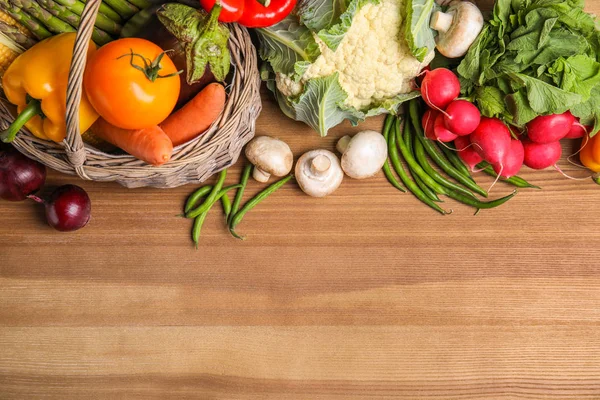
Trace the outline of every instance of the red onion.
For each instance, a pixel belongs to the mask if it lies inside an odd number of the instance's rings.
[[[85,190],[75,185],[65,185],[56,189],[47,200],[43,200],[35,196],[30,196],[33,200],[43,203],[45,206],[46,215],[49,225],[59,231],[68,232],[80,229],[87,225],[91,217],[91,201]]]
[[[45,182],[46,176],[46,170],[45,166],[37,162],[26,157],[15,150],[0,151],[0,198],[10,201],[23,201],[30,195],[36,192],[42,187]]]

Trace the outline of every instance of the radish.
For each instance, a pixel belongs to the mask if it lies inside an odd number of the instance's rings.
[[[434,126],[436,119],[439,114],[439,112],[433,109],[428,109],[424,114],[422,120],[422,124],[425,134],[428,139],[436,141],[437,139],[434,132]]]
[[[445,125],[450,131],[460,136],[470,135],[479,125],[481,117],[481,113],[475,105],[465,100],[455,100],[449,104],[445,111],[444,119]]]
[[[437,140],[441,142],[450,142],[456,139],[458,136],[446,128],[444,121],[444,115],[439,112],[434,124],[434,134]]]
[[[523,140],[524,154],[524,164],[530,168],[538,170],[544,169],[556,165],[562,154],[562,147],[558,141],[542,144],[533,142],[530,140]]]
[[[539,116],[527,124],[527,134],[530,140],[535,143],[544,144],[556,142],[567,136],[576,120],[572,114],[568,111],[562,114],[555,114],[543,116]]]
[[[460,136],[455,139],[454,144],[458,152],[459,156],[462,160],[469,168],[473,172],[475,172],[476,165],[483,161],[483,159],[475,149],[470,140],[469,136]]]
[[[507,179],[518,174],[523,165],[524,159],[524,147],[521,141],[516,139],[511,139],[510,150],[506,154],[502,164],[494,164],[493,167],[495,172],[503,178]]]
[[[430,107],[439,110],[443,110],[460,95],[460,83],[456,75],[449,70],[444,68],[438,68],[431,71],[426,71],[421,86],[421,93],[424,100]]]
[[[486,161],[493,165],[498,164],[502,167],[505,156],[510,150],[511,144],[511,137],[509,129],[502,121],[496,118],[482,118],[481,122],[475,131],[471,135],[471,141],[474,145],[476,150],[483,158]]]
[[[577,122],[572,125],[571,129],[568,134],[563,138],[568,139],[574,139],[583,138],[592,128],[593,127],[581,125],[581,124]]]
[[[590,126],[585,126],[580,123],[580,119],[573,116],[574,121],[572,125],[570,130],[564,138],[569,139],[575,139],[582,138],[591,131],[592,127]],[[569,111],[567,113],[571,114]]]

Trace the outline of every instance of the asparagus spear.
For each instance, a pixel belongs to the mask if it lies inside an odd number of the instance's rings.
[[[76,14],[81,15],[85,6],[85,0],[81,1],[77,0],[56,0],[56,2],[68,8]],[[104,3],[100,3],[100,13],[103,17],[108,18],[112,21],[118,24],[122,23],[123,19],[111,8]],[[105,28],[99,27],[103,29]]]
[[[69,10],[63,6],[57,3],[52,0],[33,0],[41,7],[56,17],[67,23],[73,27],[73,28],[77,29],[80,23],[80,17]]]
[[[53,35],[47,30],[40,21],[37,20],[26,12],[10,3],[8,0],[0,0],[0,7],[6,12],[13,18],[27,28],[38,40],[42,40]]]
[[[71,32],[75,32],[75,30],[72,26],[56,17],[32,0],[10,0],[13,5],[22,9],[44,24],[50,31],[56,33]]]
[[[17,27],[10,25],[0,20],[0,32],[19,45],[25,49],[27,49],[34,45],[37,41],[30,37],[29,37],[21,32]]]
[[[124,21],[122,17],[114,10],[106,4],[102,2],[99,7],[99,12],[108,17],[114,21],[118,23],[123,23]],[[84,3],[87,3],[87,0],[80,0]]]
[[[75,28],[79,26],[81,13],[78,14],[71,9],[59,3],[64,2],[69,2],[69,0],[36,0],[40,5],[55,16],[68,23]],[[118,24],[101,14],[98,14],[95,22],[95,26],[109,34],[119,35],[122,27]]]
[[[103,0],[107,5],[118,13],[124,20],[128,20],[130,18],[139,11],[139,9],[126,1],[122,0]]]

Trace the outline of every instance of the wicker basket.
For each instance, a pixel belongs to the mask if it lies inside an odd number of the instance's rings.
[[[231,32],[229,44],[234,71],[224,111],[208,130],[196,139],[175,148],[170,162],[158,167],[149,165],[127,154],[119,155],[107,154],[82,141],[79,130],[78,111],[82,90],[82,81],[86,60],[85,55],[101,0],[88,0],[84,9],[76,39],[67,92],[67,129],[66,138],[61,144],[39,139],[26,131],[19,133],[12,144],[21,152],[31,158],[39,161],[52,169],[69,174],[76,174],[85,180],[102,181],[115,181],[129,188],[149,186],[160,188],[171,188],[190,183],[203,181],[212,175],[236,162],[244,145],[254,136],[256,120],[261,110],[259,73],[257,67],[256,51],[246,29],[236,24],[228,26]],[[5,130],[14,119],[9,107],[0,100],[0,124]]]

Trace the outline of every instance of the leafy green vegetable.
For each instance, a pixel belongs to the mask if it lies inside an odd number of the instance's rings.
[[[487,117],[502,115],[512,123],[522,126],[537,116],[558,113],[570,110],[585,124],[595,123],[594,134],[600,127],[600,46],[600,32],[594,18],[583,10],[584,0],[497,0],[490,20],[457,69],[461,80],[463,94],[474,99]]]
[[[294,105],[297,120],[302,121],[310,126],[322,136],[326,136],[328,130],[333,127],[339,124],[345,119],[356,120],[355,115],[350,111],[346,111],[342,110],[341,105],[347,97],[339,82],[339,75],[337,72],[329,76],[312,79],[307,82],[305,90]]]
[[[264,60],[269,61],[274,71],[290,75],[301,72],[302,68],[315,61],[320,54],[319,48],[311,32],[304,26],[299,24],[297,19],[293,16],[289,16],[277,24],[267,28],[256,30],[260,42],[259,53],[260,57]],[[301,63],[299,67],[295,65]]]
[[[435,31],[430,28],[430,20],[432,15],[435,10],[439,9],[434,0],[406,0],[404,4],[403,16],[405,19],[405,27],[404,36],[414,57],[423,62],[428,54],[435,50]]]
[[[340,16],[346,11],[347,5],[347,0],[315,0],[309,1],[305,0],[298,2],[297,13],[302,24],[312,31],[316,33],[333,25],[339,20]]]
[[[484,87],[479,87],[476,92],[476,97],[475,99],[478,107],[483,114],[492,117],[503,117],[507,112],[506,105],[504,100],[505,94],[499,89],[492,86],[486,86]]]

